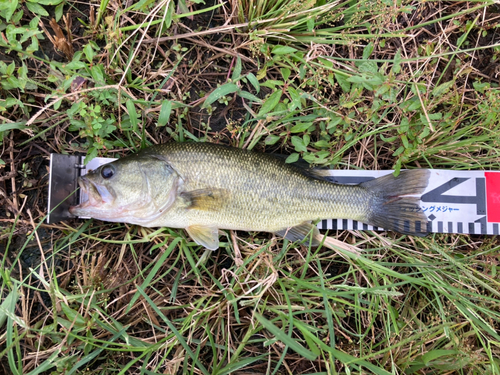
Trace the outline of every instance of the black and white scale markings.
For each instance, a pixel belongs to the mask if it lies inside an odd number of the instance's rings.
[[[420,206],[427,216],[429,221],[427,226],[428,232],[443,233],[485,234],[496,235],[500,233],[500,171],[466,171],[444,170],[431,170],[428,187],[421,196]],[[391,173],[394,171],[330,170],[328,179],[333,182],[343,184],[356,184]],[[318,224],[319,229],[330,230],[383,230],[363,223],[345,219],[323,219]],[[80,171],[80,175],[84,175],[88,170],[97,169],[100,165],[116,160],[111,158],[95,158],[85,166],[81,165],[76,166]],[[53,202],[49,200],[49,211],[62,201]],[[87,200],[86,194],[80,191],[80,201]],[[70,192],[77,188],[76,177],[73,188]],[[67,157],[69,155],[56,155],[60,158]]]

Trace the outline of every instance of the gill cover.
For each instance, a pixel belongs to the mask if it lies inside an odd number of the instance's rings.
[[[172,205],[178,194],[178,189],[182,184],[182,180],[166,161],[151,155],[132,158],[126,157],[102,166],[79,179],[80,187],[88,193],[90,199],[77,206],[70,208],[70,212],[77,216],[86,216],[98,219],[117,222],[127,222],[133,224],[146,225],[165,213]]]

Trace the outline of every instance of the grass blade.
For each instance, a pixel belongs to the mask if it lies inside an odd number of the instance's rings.
[[[318,356],[312,352],[304,347],[295,340],[287,335],[281,329],[276,326],[270,321],[263,317],[263,316],[256,312],[255,315],[256,319],[262,324],[262,326],[275,336],[279,340],[284,344],[288,346],[298,354],[310,360],[315,360]]]
[[[227,83],[217,88],[208,96],[203,105],[203,108],[207,108],[209,106],[217,100],[229,94],[237,92],[239,88],[236,84],[232,83]]]

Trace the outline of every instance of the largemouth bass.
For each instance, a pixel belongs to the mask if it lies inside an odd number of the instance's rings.
[[[79,186],[88,193],[89,200],[69,209],[73,215],[90,217],[106,221],[123,222],[149,227],[185,228],[192,239],[198,244],[212,250],[219,248],[219,229],[272,232],[293,241],[311,239],[311,245],[317,246],[317,229],[311,222],[319,219],[332,218],[342,218],[356,220],[379,227],[410,235],[425,235],[427,218],[419,206],[419,196],[427,186],[429,174],[428,169],[402,171],[398,177],[389,175],[353,186],[336,184],[326,181],[312,169],[304,169],[292,164],[286,164],[283,159],[272,155],[207,143],[169,143],[150,147],[139,152],[102,166],[79,179]]]

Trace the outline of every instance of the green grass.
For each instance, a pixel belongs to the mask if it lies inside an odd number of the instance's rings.
[[[93,11],[86,3],[69,1],[11,2],[0,4],[0,212],[1,292],[0,313],[0,372],[8,374],[261,374],[426,373],[500,374],[500,308],[499,247],[497,237],[442,234],[417,239],[392,233],[346,231],[331,233],[324,246],[310,249],[267,234],[228,231],[216,253],[199,248],[182,230],[154,229],[82,219],[50,225],[45,224],[48,152],[119,157],[154,143],[205,141],[288,155],[291,162],[301,158],[312,164],[342,169],[381,169],[413,167],[471,170],[499,170],[500,100],[497,70],[500,46],[496,41],[498,5],[493,2],[348,1],[242,0],[226,3],[136,1],[126,9],[105,0]],[[48,22],[53,16],[61,29],[58,33]],[[54,41],[62,51],[54,53]]]

